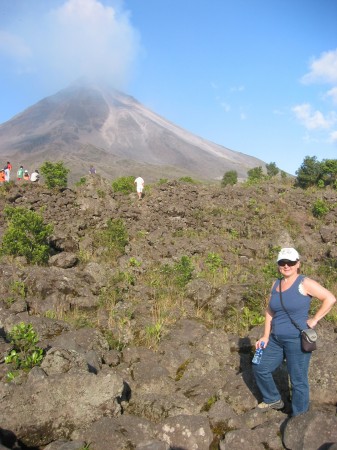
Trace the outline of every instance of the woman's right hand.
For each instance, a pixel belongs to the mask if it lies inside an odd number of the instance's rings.
[[[262,337],[258,340],[258,342],[257,340],[255,345],[256,349],[261,348],[261,344],[263,341],[264,345],[263,343],[263,348],[266,348],[269,340],[269,337],[264,336]]]

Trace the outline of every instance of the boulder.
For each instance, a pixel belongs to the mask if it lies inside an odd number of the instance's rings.
[[[103,416],[112,417],[122,414],[118,399],[122,396],[123,389],[123,380],[113,372],[95,375],[83,372],[77,373],[69,372],[36,378],[28,379],[25,384],[19,385],[0,383],[0,398],[1,402],[0,419],[3,428],[11,430],[26,446],[39,446],[46,445],[55,440],[69,437],[74,430],[87,426]]]
[[[178,416],[168,418],[158,425],[157,432],[159,439],[169,444],[171,448],[191,449],[198,450],[209,450],[211,444],[213,440],[213,435],[207,418],[206,417],[191,415],[176,415]]]
[[[310,411],[308,412],[294,417],[287,421],[284,427],[283,436],[283,443],[287,449],[296,450],[304,450],[330,449],[333,444],[337,444],[337,418],[335,414],[318,411]]]

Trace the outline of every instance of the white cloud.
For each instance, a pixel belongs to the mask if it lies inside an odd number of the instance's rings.
[[[329,129],[333,124],[337,122],[337,114],[333,111],[329,113],[325,116],[321,111],[315,110],[309,104],[305,103],[306,104],[297,105],[292,108],[292,110],[297,118],[308,130]]]
[[[129,80],[140,52],[140,39],[138,33],[131,24],[128,11],[121,9],[122,2],[118,0],[110,0],[109,4],[114,6],[108,6],[101,0],[65,0],[56,2],[59,6],[53,9],[49,7],[49,11],[31,8],[29,16],[20,18],[21,26],[17,36],[7,36],[7,41],[11,44],[10,51],[18,66],[16,70],[22,73],[33,72],[45,83],[50,80],[49,84],[59,84],[63,85],[83,76],[105,79],[117,88],[124,88]]]
[[[13,59],[20,60],[24,60],[30,57],[32,53],[30,48],[21,37],[6,31],[0,30],[0,52],[9,56]]]
[[[307,74],[302,77],[301,81],[305,84],[320,82],[336,84],[337,82],[337,49],[322,53],[318,59],[313,59],[310,65],[310,70]]]
[[[337,87],[335,87],[331,89],[326,93],[326,96],[331,97],[333,102],[333,103],[337,104]]]

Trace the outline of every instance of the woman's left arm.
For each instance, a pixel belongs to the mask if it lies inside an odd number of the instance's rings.
[[[328,290],[315,281],[309,278],[305,278],[303,281],[303,286],[306,290],[307,294],[318,299],[322,302],[321,306],[315,314],[314,317],[307,320],[307,323],[310,328],[314,328],[317,324],[320,319],[321,319],[329,312],[336,301],[335,296]]]

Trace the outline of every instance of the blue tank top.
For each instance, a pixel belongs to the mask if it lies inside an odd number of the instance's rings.
[[[305,277],[303,275],[299,275],[291,287],[286,290],[282,290],[282,295],[283,303],[289,314],[296,324],[302,329],[308,328],[307,324],[308,314],[312,297],[308,295],[301,293],[301,286],[302,282]],[[283,309],[280,300],[280,293],[275,289],[279,287],[280,280],[277,280],[272,289],[269,306],[274,315],[272,321],[272,333],[276,335],[299,336],[299,330],[293,325],[285,311]]]

